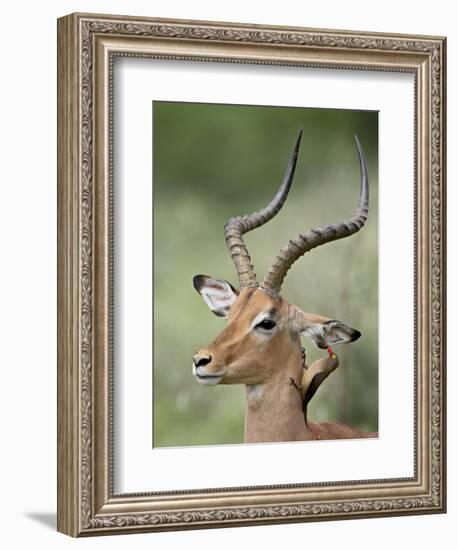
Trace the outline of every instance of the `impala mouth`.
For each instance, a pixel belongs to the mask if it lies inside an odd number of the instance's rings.
[[[198,382],[204,385],[215,385],[219,384],[224,377],[225,373],[217,374],[210,374],[199,372],[194,364],[193,365],[192,372]]]

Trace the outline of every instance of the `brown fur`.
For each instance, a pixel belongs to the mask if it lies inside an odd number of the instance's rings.
[[[246,384],[245,442],[265,442],[360,438],[365,437],[376,437],[376,434],[361,432],[343,424],[325,422],[318,424],[304,420],[302,394],[298,390],[303,378],[300,332],[305,322],[325,323],[328,318],[306,314],[279,296],[273,296],[261,289],[242,289],[230,309],[227,325],[209,346],[200,350],[195,357],[211,357],[211,361],[198,369],[206,375],[221,376],[220,384]],[[277,325],[273,333],[267,335],[252,329],[253,322],[262,312],[269,312]],[[309,366],[310,373],[336,369],[336,356],[317,360]]]

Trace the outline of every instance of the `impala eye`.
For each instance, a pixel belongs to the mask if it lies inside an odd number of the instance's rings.
[[[254,327],[256,328],[260,328],[266,330],[272,330],[276,325],[276,324],[273,320],[269,319],[265,319],[263,320]]]

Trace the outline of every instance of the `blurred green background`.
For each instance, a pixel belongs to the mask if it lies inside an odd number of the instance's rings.
[[[378,252],[377,247],[378,199],[378,112],[364,111],[153,102],[154,250],[154,381],[153,446],[201,445],[243,442],[245,388],[241,386],[202,387],[194,379],[191,368],[193,355],[199,348],[209,344],[224,326],[225,321],[213,315],[192,286],[192,276],[201,273],[225,279],[238,287],[236,274],[225,243],[223,226],[230,217],[258,210],[268,204],[280,185],[299,129],[304,129],[294,183],[284,209],[268,224],[244,236],[260,281],[280,248],[292,237],[313,227],[350,218],[357,204],[360,178],[354,136],[359,135],[368,163],[370,186],[369,221],[363,230],[350,238],[331,243],[307,253],[291,269],[283,287],[283,296],[306,311],[338,319],[361,331],[363,335],[357,342],[337,349],[341,363],[316,394],[309,407],[309,418],[315,421],[340,421],[364,430],[376,430],[378,422],[378,353],[377,330],[378,308]],[[308,363],[324,354],[304,337]]]

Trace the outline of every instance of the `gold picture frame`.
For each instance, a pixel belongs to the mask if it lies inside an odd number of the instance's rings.
[[[445,428],[445,38],[198,21],[170,20],[138,17],[74,14],[58,19],[58,517],[58,530],[73,537],[136,532],[236,526],[442,512],[446,511]],[[206,490],[118,495],[113,493],[112,385],[113,381],[112,335],[112,247],[113,215],[110,209],[112,158],[111,137],[112,91],[112,61],[116,56],[329,68],[413,73],[415,80],[415,256],[415,475],[411,478],[348,482],[331,480],[327,483]]]

